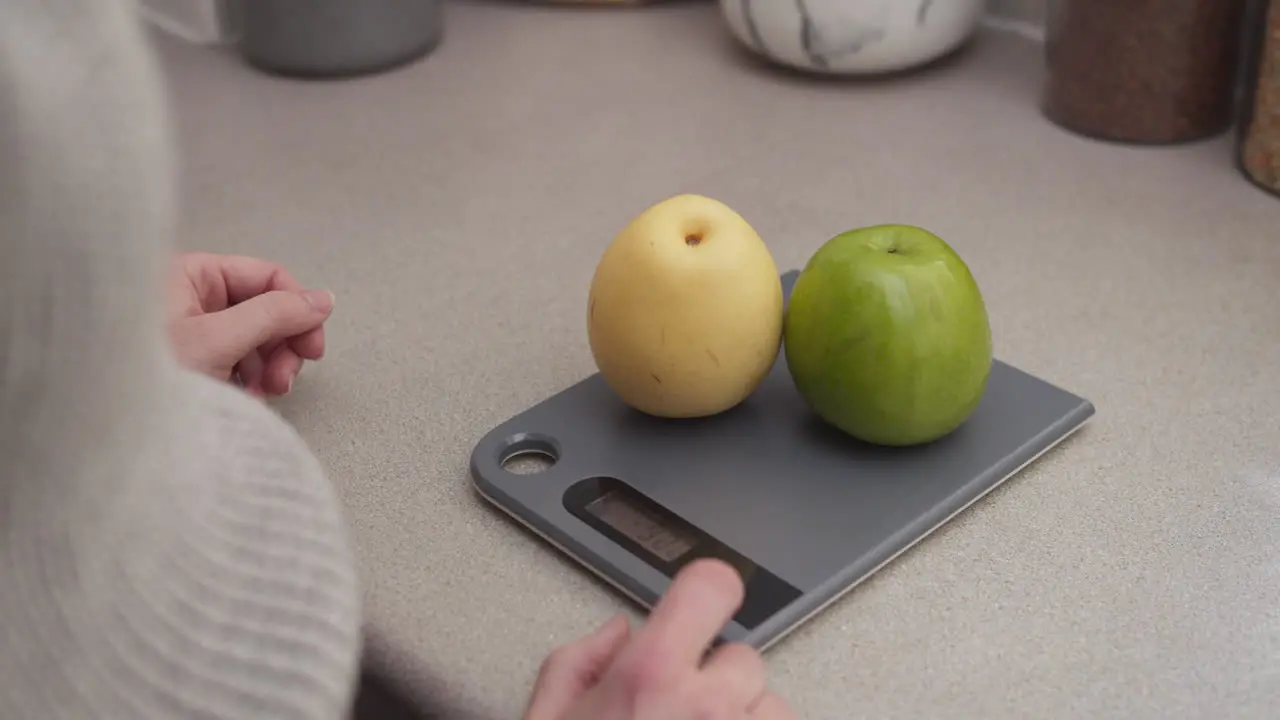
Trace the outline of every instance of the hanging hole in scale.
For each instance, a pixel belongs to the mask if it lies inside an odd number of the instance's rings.
[[[534,475],[546,472],[555,465],[558,460],[557,448],[550,439],[537,436],[521,435],[513,438],[509,441],[500,464],[504,471],[517,475]]]

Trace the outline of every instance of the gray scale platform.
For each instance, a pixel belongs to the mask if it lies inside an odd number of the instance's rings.
[[[747,584],[746,602],[718,639],[743,642],[763,650],[1080,428],[1095,414],[1088,401],[996,360],[981,405],[958,431],[928,446],[898,449],[865,445],[832,429],[814,415],[794,389],[781,354],[769,377],[747,401],[722,415],[700,420],[659,420],[625,407],[597,373],[519,414],[483,436],[471,455],[471,474],[476,488],[486,499],[646,608],[652,608],[680,566],[699,556],[718,556],[737,567]],[[551,456],[556,462],[543,473],[515,474],[502,467],[512,455],[534,452]],[[782,275],[788,296],[797,273]]]

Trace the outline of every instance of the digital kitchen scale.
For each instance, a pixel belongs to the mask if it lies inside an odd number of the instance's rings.
[[[471,455],[471,474],[476,488],[486,499],[647,609],[653,607],[679,568],[699,557],[717,557],[737,568],[746,585],[745,602],[717,640],[744,642],[762,651],[1086,424],[1096,411],[1088,401],[996,360],[981,404],[962,428],[929,446],[887,448],[862,444],[821,422],[796,393],[781,353],[770,375],[748,400],[724,414],[698,420],[663,420],[641,414],[620,402],[598,373],[519,414],[483,436]],[[532,453],[545,455],[554,463],[543,472],[520,475],[503,467],[512,457]],[[788,295],[798,273],[792,271],[781,278]]]

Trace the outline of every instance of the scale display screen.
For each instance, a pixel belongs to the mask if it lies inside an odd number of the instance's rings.
[[[586,505],[586,510],[650,552],[666,563],[673,563],[697,546],[699,538],[692,533],[686,531],[660,514],[636,502],[628,502],[629,498],[622,490],[614,489]]]
[[[682,567],[699,558],[716,558],[737,569],[747,589],[744,602],[734,619],[745,628],[754,628],[801,596],[801,591],[620,480],[606,476],[581,480],[566,491],[563,500],[568,511],[607,538],[669,577],[674,577]]]

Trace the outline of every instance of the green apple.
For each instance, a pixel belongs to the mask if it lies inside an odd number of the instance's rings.
[[[720,201],[695,194],[682,194],[661,201],[640,213],[621,230],[605,250],[594,273],[587,303],[588,340],[593,357],[607,385],[628,405],[647,414],[664,418],[695,418],[719,414],[741,403],[762,383],[777,359],[782,341],[784,301],[778,269],[764,241],[743,217]]]
[[[797,391],[822,419],[859,440],[879,445],[906,446],[932,442],[956,430],[975,410],[983,395],[992,363],[991,331],[983,297],[966,263],[943,239],[923,229],[906,225],[880,225],[847,231],[830,239],[813,255],[798,277],[785,315],[784,354]]]

